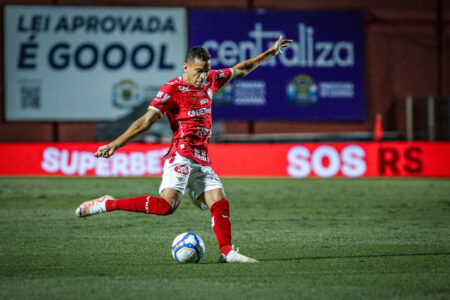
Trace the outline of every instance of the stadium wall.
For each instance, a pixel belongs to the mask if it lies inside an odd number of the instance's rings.
[[[422,97],[432,95],[450,95],[450,2],[442,0],[425,1],[415,0],[379,1],[361,0],[345,0],[341,1],[323,0],[314,1],[298,0],[273,1],[265,0],[231,0],[227,1],[209,0],[184,1],[178,0],[167,1],[121,0],[106,1],[82,0],[0,0],[2,11],[0,18],[0,30],[3,42],[3,8],[5,4],[24,5],[122,6],[183,6],[191,8],[253,9],[258,8],[300,10],[318,9],[323,10],[360,10],[364,12],[365,20],[365,70],[367,117],[364,122],[338,122],[238,121],[224,123],[228,133],[308,133],[369,132],[373,130],[375,114],[382,113],[384,130],[405,134],[405,96]],[[0,142],[35,142],[94,141],[95,124],[90,122],[6,122],[4,110],[4,71],[0,75]],[[1,47],[0,67],[4,70],[3,47]]]
[[[220,176],[253,177],[291,177],[295,178],[316,177],[328,178],[335,177],[353,178],[368,177],[450,177],[450,142],[367,142],[363,143],[319,143],[295,144],[210,144],[210,156],[216,173]],[[160,176],[163,170],[164,156],[171,145],[165,144],[130,144],[119,150],[109,159],[95,158],[93,154],[101,143],[2,143],[0,147],[0,176],[97,176],[101,177]]]

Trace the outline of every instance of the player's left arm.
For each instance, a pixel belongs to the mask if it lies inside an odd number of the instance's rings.
[[[290,40],[283,39],[281,35],[278,40],[272,45],[272,47],[257,56],[241,62],[232,67],[233,71],[233,77],[230,79],[243,77],[247,75],[252,71],[258,67],[267,60],[273,56],[283,53],[281,48],[285,48],[294,41]]]

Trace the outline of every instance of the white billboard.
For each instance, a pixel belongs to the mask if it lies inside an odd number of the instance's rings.
[[[4,46],[5,64],[5,93],[6,117],[7,121],[50,120],[55,121],[64,120],[105,121],[118,119],[127,115],[136,107],[144,106],[163,84],[172,78],[181,75],[187,44],[186,13],[184,8],[73,7],[37,6],[5,6],[4,13],[5,42]]]

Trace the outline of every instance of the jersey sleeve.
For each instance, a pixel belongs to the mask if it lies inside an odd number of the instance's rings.
[[[213,83],[213,87],[212,85],[213,92],[215,92],[223,86],[227,84],[232,78],[234,70],[231,68],[226,68],[228,69],[215,70],[211,71],[214,73],[212,75],[214,80]]]
[[[148,110],[152,110],[160,114],[161,115],[165,114],[167,110],[174,95],[174,91],[173,86],[172,86],[168,84],[164,84],[158,92],[154,99],[153,99],[149,105]]]

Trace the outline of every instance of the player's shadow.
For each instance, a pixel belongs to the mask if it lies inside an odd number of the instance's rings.
[[[439,253],[415,253],[393,254],[383,254],[365,255],[331,256],[324,256],[302,257],[290,257],[280,258],[258,259],[262,262],[279,261],[297,261],[310,260],[333,259],[352,259],[369,258],[392,257],[396,257],[419,256],[437,256],[450,255],[450,252],[443,252]]]

